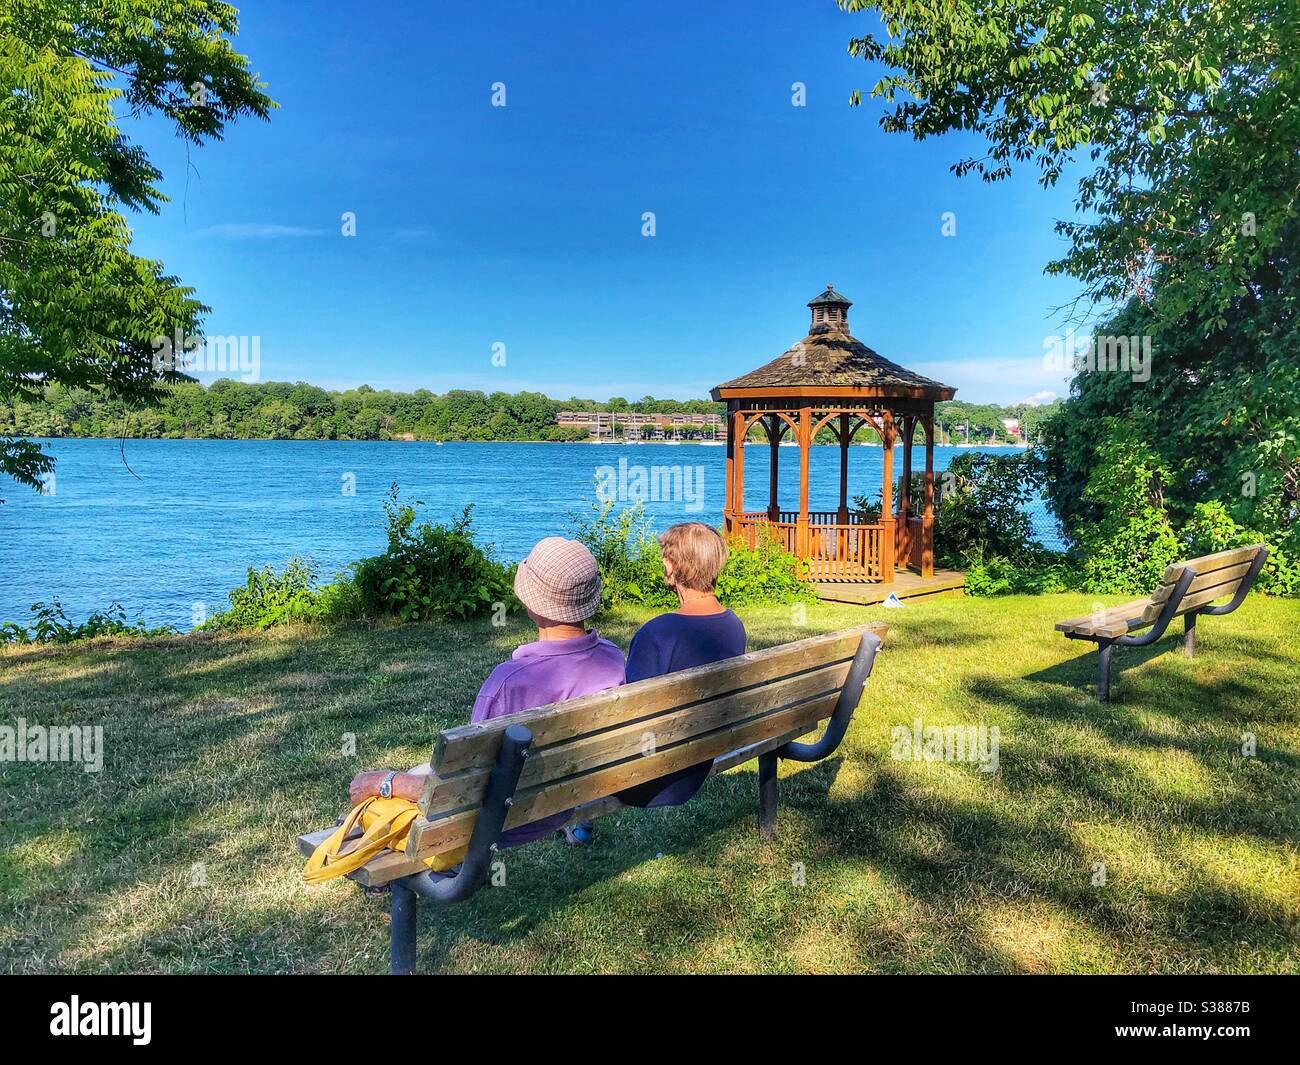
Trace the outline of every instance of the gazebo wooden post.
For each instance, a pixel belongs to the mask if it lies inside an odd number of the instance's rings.
[[[796,553],[799,558],[807,560],[810,554],[809,531],[809,495],[812,410],[810,406],[802,406],[799,411],[799,423],[798,440],[800,448],[800,494],[799,511],[796,524]]]
[[[726,444],[726,458],[724,518],[724,531],[729,534],[734,533],[734,467],[735,445],[735,404],[729,404],[729,428]]]
[[[848,455],[850,414],[842,413],[839,418],[840,472],[838,521],[839,525],[847,525],[849,521],[847,492],[848,488]]]
[[[767,420],[770,448],[769,504],[768,511],[769,522],[778,523],[780,516],[778,493],[779,447],[784,421],[777,415],[772,413]]]
[[[922,525],[921,565],[921,577],[932,577],[934,570],[934,514],[933,510],[934,498],[934,478],[933,463],[934,441],[934,420],[932,411],[922,420],[926,439],[924,498],[924,507]]]
[[[895,438],[895,427],[892,411],[887,409],[883,412],[882,457],[882,489],[880,523],[880,546],[879,550],[881,583],[892,583],[894,579],[894,569],[896,538],[896,521],[893,511],[893,449]]]
[[[917,421],[915,415],[905,415],[903,419],[903,468],[900,493],[897,507],[899,520],[898,537],[899,550],[898,555],[905,566],[910,564],[911,559],[912,541],[910,521],[911,515],[910,505],[913,438]]]
[[[744,524],[744,446],[747,427],[746,413],[738,408],[734,415],[731,435],[734,439],[733,452],[734,456],[732,494],[734,517]]]

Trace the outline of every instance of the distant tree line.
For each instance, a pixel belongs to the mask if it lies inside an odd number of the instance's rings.
[[[0,435],[23,437],[203,438],[207,440],[367,440],[572,441],[589,436],[585,429],[555,425],[558,411],[610,411],[616,414],[725,414],[725,405],[701,399],[655,399],[652,394],[632,401],[617,396],[604,403],[588,399],[552,399],[534,391],[512,393],[457,390],[440,395],[428,390],[386,391],[367,386],[334,392],[311,385],[272,381],[254,385],[221,379],[207,386],[189,383],[167,386],[156,406],[132,406],[89,390],[47,384],[38,398],[16,398],[0,403]],[[937,404],[935,418],[941,441],[964,442],[983,442],[1010,440],[1001,419],[1017,416],[1033,441],[1037,422],[1053,408],[980,406],[955,401]]]
[[[1003,424],[1003,419],[1017,418],[1023,438],[1032,444],[1038,441],[1044,422],[1060,407],[1060,399],[1046,405],[1036,405],[1021,403],[1006,407],[990,404],[972,404],[957,400],[936,404],[935,415],[938,442],[943,444],[1008,442],[1015,439]]]
[[[588,434],[584,428],[557,426],[556,415],[562,410],[675,414],[725,413],[725,405],[706,400],[677,401],[646,396],[634,401],[616,396],[605,402],[578,398],[556,400],[536,392],[509,393],[455,390],[440,395],[423,389],[412,392],[377,390],[365,385],[344,391],[332,391],[303,383],[266,382],[253,384],[222,379],[205,386],[194,382],[166,386],[159,402],[148,406],[132,405],[91,390],[55,384],[44,386],[39,397],[10,399],[0,403],[0,434],[21,437],[96,437],[339,440],[559,441],[584,439]],[[1032,441],[1038,419],[1053,408],[980,406],[953,401],[935,408],[941,440],[964,441],[985,442],[1009,440],[1001,418],[1018,416]]]
[[[710,401],[674,401],[646,397],[633,403],[616,397],[605,403],[576,398],[556,400],[536,392],[508,393],[455,390],[440,395],[424,389],[412,392],[380,391],[365,385],[344,391],[331,391],[304,383],[269,382],[252,384],[222,379],[207,385],[184,383],[167,387],[157,404],[136,407],[84,389],[48,384],[39,398],[0,401],[0,433],[17,436],[76,437],[389,440],[394,439],[477,441],[582,439],[587,431],[555,425],[559,410],[640,411],[650,413],[711,413],[721,408]]]

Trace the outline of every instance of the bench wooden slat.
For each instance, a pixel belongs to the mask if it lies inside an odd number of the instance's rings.
[[[1185,596],[1176,614],[1180,615],[1207,605],[1216,600],[1229,597],[1235,595],[1240,584],[1240,578],[1228,583],[1204,589],[1196,593]]]
[[[1198,573],[1189,586],[1178,613],[1185,613],[1187,596],[1217,586],[1230,584],[1234,595],[1237,586],[1252,566],[1250,560],[1222,568]],[[1154,604],[1162,604],[1168,599],[1176,583],[1163,585],[1150,597]]]
[[[503,730],[513,723],[523,723],[533,732],[535,749],[551,746],[589,733],[621,725],[651,713],[661,713],[831,663],[851,660],[865,630],[882,634],[885,626],[875,623],[755,652],[721,663],[715,663],[537,709],[442,731],[439,735],[430,764],[440,776],[473,767],[489,767],[495,760]]]
[[[522,772],[517,790],[523,791],[607,766],[645,758],[647,749],[662,750],[725,727],[806,701],[814,696],[837,693],[844,683],[852,660],[846,659],[780,680],[745,689],[652,716],[642,717],[623,726],[578,736],[569,741],[531,750]],[[427,820],[480,804],[492,769],[484,766],[445,776],[440,773],[429,777],[419,804]]]
[[[1055,628],[1060,631],[1074,631],[1084,633],[1091,633],[1098,629],[1112,627],[1118,622],[1127,622],[1128,619],[1145,614],[1152,604],[1152,599],[1148,597],[1057,623]]]
[[[839,693],[831,693],[761,717],[748,719],[675,747],[661,750],[630,762],[608,766],[530,790],[517,791],[504,825],[510,829],[615,793],[634,784],[654,779],[788,732],[807,732],[832,712]],[[424,857],[456,847],[467,840],[478,810],[470,810],[433,820],[420,818],[412,825],[406,853],[413,857]]]
[[[403,877],[424,871],[427,867],[422,863],[401,853],[386,851],[347,877],[366,887],[379,887]],[[808,735],[816,729],[800,728],[729,753],[716,760],[710,775],[714,776],[738,767],[787,743]],[[593,820],[625,808],[613,795],[576,808],[570,823]],[[315,832],[302,834],[297,838],[298,850],[306,858],[335,830],[332,826]],[[472,830],[474,814],[461,816],[457,830],[464,833],[458,836],[448,835],[449,845],[438,849],[444,850],[465,845]]]
[[[1258,544],[1245,547],[1231,549],[1184,561],[1174,563],[1167,567],[1163,579],[1162,584],[1176,584],[1180,570],[1190,568],[1199,575],[1227,568],[1243,562],[1250,563],[1264,545]]]

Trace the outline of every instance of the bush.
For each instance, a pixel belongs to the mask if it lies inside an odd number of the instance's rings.
[[[1028,560],[1042,549],[1033,541],[1031,520],[1026,510],[1040,482],[1039,468],[1029,454],[1006,455],[967,452],[955,457],[943,476],[944,490],[940,495],[936,518],[936,559],[944,566],[962,566],[972,557],[985,558],[1000,557],[1010,561]]]
[[[992,596],[1008,594],[1046,594],[1070,591],[1079,587],[1082,580],[1077,564],[1066,556],[1039,547],[1033,556],[1012,561],[1002,556],[984,556],[976,552],[969,553],[963,563],[965,574],[964,591],[971,596]]]
[[[810,584],[800,578],[806,571],[806,564],[784,550],[776,538],[760,536],[754,549],[733,537],[729,543],[728,559],[717,584],[717,593],[720,600],[728,606],[787,604],[797,602],[815,602],[817,597]]]
[[[400,502],[398,487],[394,484],[384,505],[388,542],[385,553],[355,562],[331,583],[319,585],[316,566],[310,559],[294,557],[278,572],[270,566],[249,570],[246,585],[229,593],[231,608],[212,617],[203,629],[261,629],[294,621],[336,623],[368,617],[395,616],[404,622],[465,618],[488,612],[498,602],[507,610],[519,607],[512,591],[513,570],[498,563],[472,539],[470,507],[449,525],[416,523],[418,505]]]
[[[398,486],[394,484],[384,505],[388,542],[386,553],[353,563],[352,574],[361,611],[370,616],[393,615],[404,621],[464,619],[490,612],[497,603],[508,611],[519,607],[513,593],[513,569],[498,562],[472,539],[472,506],[449,524],[416,523],[418,500],[414,505],[401,502]]]
[[[629,603],[657,607],[675,607],[678,603],[675,595],[666,587],[658,541],[645,517],[644,505],[639,503],[616,513],[614,501],[592,504],[592,517],[575,525],[574,537],[588,547],[597,561],[602,583],[601,609],[605,610]]]
[[[1239,525],[1232,517],[1223,503],[1215,501],[1195,505],[1193,516],[1179,533],[1187,556],[1197,556],[1268,541],[1263,534]],[[1300,531],[1293,528],[1288,536],[1270,546],[1270,553],[1255,586],[1260,591],[1279,596],[1300,596]]]
[[[0,643],[48,643],[63,644],[105,636],[124,637],[155,637],[175,634],[176,630],[168,625],[150,627],[140,617],[133,623],[128,623],[122,605],[115,601],[105,610],[91,613],[85,622],[75,626],[68,618],[57,596],[48,604],[38,602],[31,605],[32,621],[30,628],[15,622],[6,622],[0,626]]]
[[[658,541],[645,516],[643,503],[616,512],[612,500],[601,504],[593,504],[593,516],[576,527],[574,537],[585,544],[596,558],[602,578],[602,610],[629,603],[667,609],[678,607],[678,597],[664,584],[664,572]],[[719,599],[730,607],[754,604],[782,604],[816,599],[812,589],[799,578],[803,563],[784,551],[774,539],[762,539],[754,549],[736,540],[729,541],[728,559],[716,586]]]
[[[969,595],[1037,594],[1068,590],[1080,581],[1076,566],[1067,556],[1048,550],[1033,539],[1031,519],[1027,509],[1041,483],[1041,468],[1031,455],[969,452],[956,456],[943,476],[944,489],[939,495],[936,508],[936,561],[940,565],[965,571],[964,591]],[[913,477],[911,503],[914,515],[922,512],[924,487],[922,478]],[[861,496],[855,502],[864,514],[879,514],[879,497],[873,504]]]
[[[1120,433],[1111,425],[1112,443],[1090,475],[1083,498],[1098,508],[1099,519],[1078,533],[1084,553],[1084,591],[1100,594],[1146,594],[1159,584],[1168,565],[1177,559],[1182,549],[1170,523],[1164,504],[1164,487],[1170,471],[1157,454],[1131,432]]]
[[[332,615],[339,612],[330,605],[337,602],[336,594],[318,586],[315,566],[311,559],[294,557],[278,572],[268,564],[260,569],[248,568],[246,585],[229,592],[230,609],[216,614],[203,625],[203,629],[262,629],[295,621],[343,620]]]

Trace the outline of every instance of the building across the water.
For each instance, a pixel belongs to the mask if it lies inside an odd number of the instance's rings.
[[[557,426],[587,429],[594,439],[612,439],[620,437],[626,440],[679,440],[696,439],[723,441],[727,440],[727,422],[722,415],[715,413],[682,413],[666,414],[633,412],[577,411],[562,411],[557,414]]]

